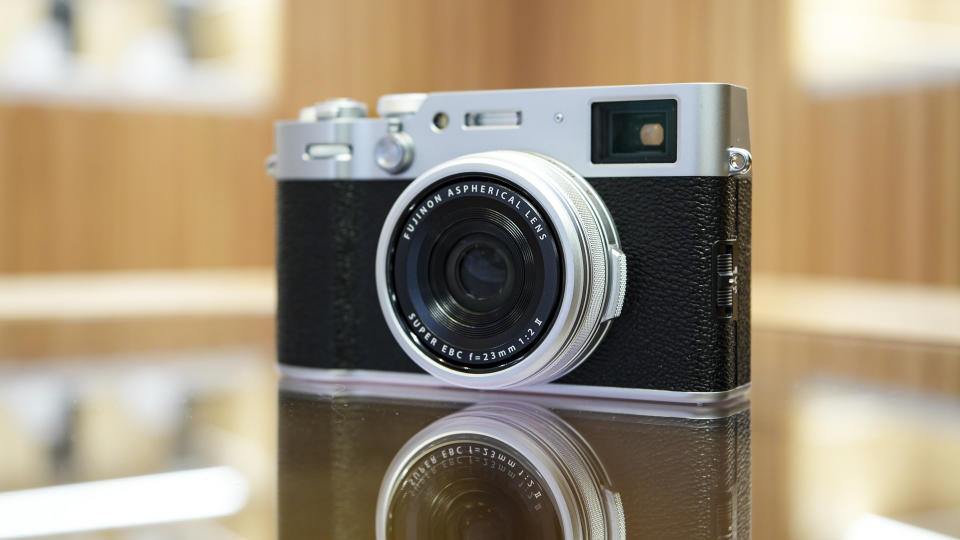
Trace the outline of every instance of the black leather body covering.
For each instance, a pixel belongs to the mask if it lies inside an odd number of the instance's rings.
[[[751,178],[710,177],[628,178],[588,178],[611,212],[628,262],[627,288],[622,312],[596,350],[577,368],[558,383],[695,392],[726,391],[750,382],[750,244]],[[400,349],[386,326],[376,295],[375,270],[376,245],[385,216],[409,180],[302,180],[280,179],[277,190],[278,242],[277,257],[278,283],[277,343],[280,363],[307,367],[422,372]],[[738,276],[737,317],[724,319],[717,315],[716,243],[736,239]]]

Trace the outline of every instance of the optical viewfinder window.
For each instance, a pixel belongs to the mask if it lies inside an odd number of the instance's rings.
[[[673,100],[646,100],[642,101],[608,102],[596,103],[592,104],[592,162],[597,163],[668,163],[676,161],[677,129],[677,102]]]

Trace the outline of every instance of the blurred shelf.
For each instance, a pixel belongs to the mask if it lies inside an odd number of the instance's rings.
[[[267,84],[255,81],[245,74],[228,68],[212,66],[189,66],[174,80],[156,82],[152,84],[138,83],[121,84],[86,74],[78,68],[69,76],[39,84],[22,84],[0,78],[0,104],[7,106],[21,105],[71,107],[98,109],[174,110],[236,114],[258,114],[269,109],[273,101],[273,91]]]
[[[9,275],[0,277],[0,357],[32,357],[41,355],[88,354],[144,348],[155,349],[170,346],[204,346],[254,343],[271,346],[276,299],[275,274],[272,268],[235,269],[122,272],[77,274]],[[927,346],[960,347],[960,290],[956,289],[807,277],[759,274],[754,277],[752,292],[752,322],[755,332],[771,331]]]
[[[754,276],[752,286],[752,314],[753,328],[761,330],[777,330],[939,346],[960,346],[960,289],[881,282],[858,281],[817,277],[759,274]]]
[[[131,2],[104,2],[100,0],[25,0],[0,3],[0,103],[81,107],[79,108],[164,109],[251,113],[262,111],[271,105],[276,92],[279,60],[280,3],[275,0],[162,0]]]
[[[192,316],[272,316],[275,309],[275,279],[273,269],[190,270],[92,273],[84,274],[9,275],[0,277],[0,322],[23,321],[81,320]]]
[[[0,105],[7,106],[25,105],[47,107],[70,107],[87,109],[136,110],[167,110],[249,115],[261,114],[270,108],[273,98],[268,90],[253,87],[228,73],[219,73],[212,71],[196,70],[188,78],[175,85],[153,89],[119,88],[80,79],[69,79],[50,86],[0,86]]]
[[[272,269],[233,269],[221,270],[124,272],[9,276],[0,277],[0,359],[8,362],[47,357],[81,358],[85,355],[122,354],[151,351],[188,350],[244,346],[259,347],[270,358],[274,340],[275,285]]]

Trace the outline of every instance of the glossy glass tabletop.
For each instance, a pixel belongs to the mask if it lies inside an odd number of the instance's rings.
[[[268,344],[167,347],[147,353],[131,347],[106,353],[27,358],[0,364],[0,538],[271,538],[585,538],[945,538],[960,536],[960,354],[957,350],[762,332],[753,339],[754,382],[748,399],[716,406],[683,406],[598,399],[444,389],[278,380]]]

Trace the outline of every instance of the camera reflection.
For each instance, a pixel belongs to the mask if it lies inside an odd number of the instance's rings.
[[[572,427],[543,407],[522,401],[497,401],[477,404],[438,420],[416,434],[399,450],[385,475],[378,498],[376,524],[378,538],[415,538],[499,538],[518,539],[563,538],[562,531],[572,531],[575,538],[619,538],[623,536],[623,511],[620,499],[592,449]]]
[[[716,406],[655,405],[609,400],[434,389],[425,398],[423,390],[367,385],[327,385],[286,380],[279,393],[279,538],[490,539],[750,538],[749,405],[744,401]]]
[[[459,440],[451,440],[431,448],[411,462],[404,462],[405,473],[396,483],[385,486],[390,495],[377,501],[385,511],[385,520],[377,519],[377,527],[383,529],[382,537],[435,539],[458,538],[470,539],[559,538],[561,529],[557,507],[546,494],[550,491],[540,473],[518,454],[494,441],[464,437]]]

